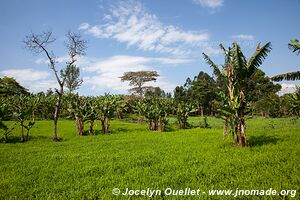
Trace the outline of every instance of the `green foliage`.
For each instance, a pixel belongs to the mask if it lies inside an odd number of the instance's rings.
[[[268,94],[270,95],[266,95],[256,102],[255,107],[257,114],[261,114],[262,116],[273,117],[279,117],[280,115],[280,99],[278,95],[274,94]]]
[[[221,66],[222,70],[210,59],[210,57],[203,53],[204,58],[213,70],[215,74],[227,87],[227,92],[222,95],[224,97],[223,102],[223,113],[226,112],[225,119],[229,119],[231,130],[234,136],[234,142],[239,145],[246,146],[247,142],[245,129],[246,129],[245,119],[244,117],[249,107],[251,96],[250,97],[251,90],[249,87],[249,83],[251,79],[257,71],[259,66],[260,66],[271,50],[271,43],[267,43],[261,47],[258,43],[256,50],[251,57],[247,60],[245,56],[244,56],[240,47],[235,41],[230,48],[226,49],[220,44],[221,49],[224,51],[225,61],[224,65]]]
[[[65,85],[69,92],[71,93],[78,89],[81,85],[83,81],[84,80],[80,79],[80,69],[74,65],[67,65],[67,67],[63,70],[61,71],[61,75],[62,77],[66,77],[65,80]]]
[[[164,90],[163,90],[159,87],[148,87],[145,91],[145,92],[144,96],[147,97],[167,97],[168,94],[165,93]]]
[[[183,102],[175,102],[176,110],[177,121],[179,125],[179,128],[182,129],[189,128],[190,126],[188,122],[188,118],[190,114],[197,111],[191,103]]]
[[[295,39],[292,40],[291,39],[289,45],[288,43],[288,48],[294,52],[296,52],[298,56],[300,53],[300,45],[299,40]]]
[[[0,123],[0,134],[1,132],[0,142],[8,143],[7,142],[9,141],[9,137],[12,133],[13,129],[14,131],[15,125],[17,123],[10,124],[12,125],[6,126],[1,120]]]
[[[293,93],[290,97],[290,111],[296,115],[296,116],[300,117],[300,86],[296,87],[296,89],[295,93]]]
[[[18,83],[14,78],[5,76],[2,78],[0,78],[0,96],[7,96],[19,94],[29,94],[28,89],[25,88]]]
[[[134,72],[126,72],[120,77],[121,79],[121,81],[129,81],[129,86],[134,86],[128,91],[130,91],[137,94],[141,96],[149,89],[149,86],[143,86],[145,83],[153,81],[156,81],[159,74],[155,71],[138,71]]]
[[[192,81],[189,77],[185,82],[184,86],[177,86],[174,91],[174,97],[175,101],[180,102],[186,102],[193,105],[194,107],[198,109],[198,114],[204,115],[205,114],[210,115],[213,110],[213,108],[211,102],[212,101],[216,99],[216,94],[217,90],[216,87],[216,83],[212,77],[211,77],[206,73],[201,71],[197,76],[196,75]]]
[[[12,104],[13,116],[18,122],[18,123],[21,128],[21,139],[20,137],[21,142],[27,141],[29,140],[29,136],[30,130],[34,125],[35,123],[33,119],[29,121],[25,121],[28,120],[32,117],[33,109],[35,104],[31,102],[35,101],[34,97],[33,97],[29,95],[15,95],[10,99],[11,101],[10,103]],[[27,136],[25,140],[24,131],[24,127],[26,130],[26,134]]]
[[[3,121],[7,116],[10,111],[9,110],[8,103],[5,98],[1,98],[0,96],[0,142],[8,142],[9,140],[9,136],[10,136],[12,132],[15,127],[15,123],[12,124],[8,126],[7,125],[3,123]]]
[[[200,121],[199,127],[202,128],[211,128],[211,127],[208,122],[207,116],[203,116],[205,117],[202,117],[202,121]]]
[[[137,104],[137,108],[148,121],[149,125],[149,130],[157,130],[162,132],[165,131],[166,126],[168,122],[168,121],[167,117],[170,112],[172,105],[172,99],[167,98],[155,97],[147,97],[149,98],[144,98],[142,101]]]
[[[108,133],[110,130],[110,120],[114,115],[117,110],[117,109],[121,104],[123,107],[123,103],[121,99],[116,95],[113,95],[107,94],[105,95],[100,97],[96,99],[98,106],[98,115],[100,122],[101,120],[102,128],[102,132],[104,133]]]

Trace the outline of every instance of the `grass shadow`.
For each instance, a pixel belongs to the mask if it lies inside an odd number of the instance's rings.
[[[253,147],[254,146],[261,146],[271,144],[277,144],[277,143],[279,140],[279,138],[275,136],[268,136],[262,135],[260,136],[251,136],[248,141],[249,145],[249,146]]]
[[[8,140],[5,143],[4,141],[1,143],[11,144],[22,143],[26,143],[32,141],[37,141],[44,140],[51,141],[51,137],[43,136],[29,136],[29,139],[27,140],[25,135],[25,141],[23,142],[21,142],[21,138],[18,136],[9,136]],[[62,141],[61,137],[60,140],[61,141]]]
[[[9,136],[7,141],[3,142],[5,141],[0,141],[4,144],[7,144],[12,143],[10,144],[22,143],[20,139],[20,137],[16,136]]]

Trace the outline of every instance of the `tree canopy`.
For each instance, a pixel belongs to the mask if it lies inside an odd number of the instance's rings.
[[[5,76],[2,78],[0,78],[0,96],[6,96],[18,94],[29,94],[28,89],[27,89],[19,84],[14,78]]]
[[[126,72],[120,77],[121,79],[121,81],[129,81],[129,86],[134,86],[129,91],[136,93],[142,96],[149,87],[150,86],[143,86],[146,82],[155,81],[158,79],[156,78],[160,75],[155,71],[139,71],[135,72]]]

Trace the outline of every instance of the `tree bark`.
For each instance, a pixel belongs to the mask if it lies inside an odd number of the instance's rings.
[[[20,140],[21,142],[25,142],[24,132],[24,128],[23,121],[20,122],[21,128],[21,136]]]
[[[90,120],[89,133],[89,135],[93,135],[94,133],[93,127],[94,125],[94,120]]]
[[[110,125],[109,120],[108,118],[104,118],[104,120],[101,120],[102,126],[102,132],[105,134],[109,132]]]
[[[228,133],[228,117],[225,117],[224,122],[223,133],[224,139],[227,137]]]
[[[245,131],[245,120],[243,119],[241,119],[240,124],[240,132],[241,144],[244,148],[247,144],[247,143]]]
[[[56,142],[59,141],[57,134],[57,125],[59,116],[60,106],[61,108],[61,103],[63,92],[63,85],[60,85],[60,90],[59,92],[57,91],[58,96],[57,101],[55,106],[54,121],[54,127],[53,136],[52,140]]]
[[[82,119],[78,117],[77,119],[78,133],[80,136],[83,136],[84,132],[84,123]]]
[[[204,115],[204,110],[203,106],[200,106],[201,116],[202,118]]]
[[[141,125],[142,123],[142,116],[140,111],[138,114],[138,124]]]

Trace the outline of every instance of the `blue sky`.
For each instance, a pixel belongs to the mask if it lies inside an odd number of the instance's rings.
[[[84,81],[78,93],[85,95],[100,95],[106,92],[115,93],[127,93],[128,84],[120,82],[119,78],[125,71],[154,70],[159,71],[160,77],[156,83],[152,84],[170,92],[178,85],[182,85],[188,77],[194,77],[200,70],[211,74],[211,70],[203,60],[201,53],[205,52],[210,55],[216,63],[222,64],[223,56],[218,47],[221,42],[226,46],[230,45],[233,41],[238,41],[248,58],[258,43],[272,42],[273,49],[262,66],[268,77],[280,73],[299,70],[300,66],[300,57],[290,51],[287,46],[290,39],[300,38],[300,28],[299,24],[300,14],[300,0],[161,0],[132,0],[128,1],[96,0],[83,1],[79,0],[0,0],[0,7],[0,76],[13,76],[23,85],[29,88],[31,92],[45,91],[49,88],[56,88],[56,83],[43,54],[34,54],[26,50],[22,41],[29,32],[39,33],[46,30],[52,30],[57,39],[50,47],[60,63],[56,64],[59,69],[64,66],[68,58],[64,46],[65,33],[70,30],[80,33],[88,42],[88,48],[85,56],[78,59],[77,66],[81,67],[81,75]],[[286,91],[292,91],[295,84],[299,86],[299,82],[282,82]]]

